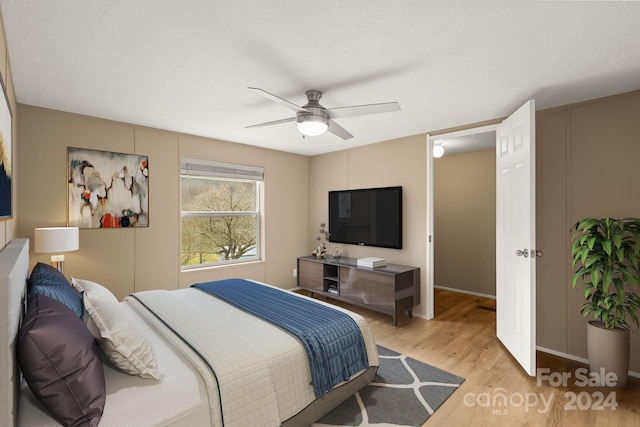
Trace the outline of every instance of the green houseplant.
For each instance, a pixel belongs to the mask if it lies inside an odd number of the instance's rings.
[[[640,327],[637,314],[640,309],[640,296],[633,291],[640,285],[640,218],[613,219],[609,218],[598,219],[585,217],[573,226],[571,252],[573,260],[572,266],[580,265],[574,275],[572,282],[572,288],[583,288],[586,301],[580,309],[585,317],[591,315],[594,319],[588,323],[587,342],[591,370],[598,372],[603,368],[608,372],[616,372],[618,386],[623,387],[626,383],[629,361],[629,332],[631,327],[630,322]]]

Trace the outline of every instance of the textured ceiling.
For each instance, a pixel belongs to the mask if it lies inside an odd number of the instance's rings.
[[[306,1],[216,1],[204,0],[172,1],[0,0],[17,99],[21,103],[302,154],[313,155],[507,116],[528,99],[535,98],[538,110],[640,89],[640,2],[588,2],[378,1]],[[299,105],[305,104],[304,92],[310,88],[325,92],[321,102],[327,108],[391,101],[398,101],[403,111],[335,120],[356,137],[345,141],[331,134],[303,139],[292,123],[249,129],[244,126],[293,116],[293,112],[248,90],[247,86],[259,87]]]

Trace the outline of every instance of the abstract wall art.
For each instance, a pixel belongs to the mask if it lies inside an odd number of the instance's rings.
[[[13,195],[12,178],[12,115],[9,103],[6,94],[6,90],[3,83],[2,87],[4,98],[4,102],[0,101],[0,195],[0,220],[4,220],[12,218],[12,199]]]
[[[110,152],[68,147],[68,225],[83,228],[103,228],[148,227],[149,223],[149,169],[148,156]]]

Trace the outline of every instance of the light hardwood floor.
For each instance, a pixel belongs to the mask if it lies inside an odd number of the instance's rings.
[[[640,426],[640,379],[630,377],[625,389],[585,386],[581,368],[587,368],[584,364],[541,352],[537,353],[537,368],[546,368],[553,379],[560,375],[571,375],[566,386],[554,385],[543,379],[539,387],[536,377],[529,377],[495,337],[495,300],[442,290],[436,290],[435,303],[436,317],[432,320],[400,316],[397,328],[392,325],[391,317],[347,304],[337,303],[363,315],[368,321],[378,344],[387,347],[465,378],[465,383],[425,422],[426,426]],[[507,397],[506,407],[492,404],[491,400],[500,394]]]

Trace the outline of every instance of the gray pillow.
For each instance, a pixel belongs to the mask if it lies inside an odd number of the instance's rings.
[[[28,302],[32,301],[37,295],[43,295],[58,300],[67,306],[76,313],[78,317],[82,317],[83,313],[83,307],[81,298],[78,293],[74,290],[65,276],[55,268],[50,265],[44,263],[38,262],[34,267],[28,280]]]
[[[18,361],[25,379],[34,394],[49,411],[57,421],[66,426],[97,426],[103,412],[106,396],[104,372],[97,346],[86,326],[78,316],[66,306],[57,300],[38,294],[30,303],[18,336],[17,351]]]

